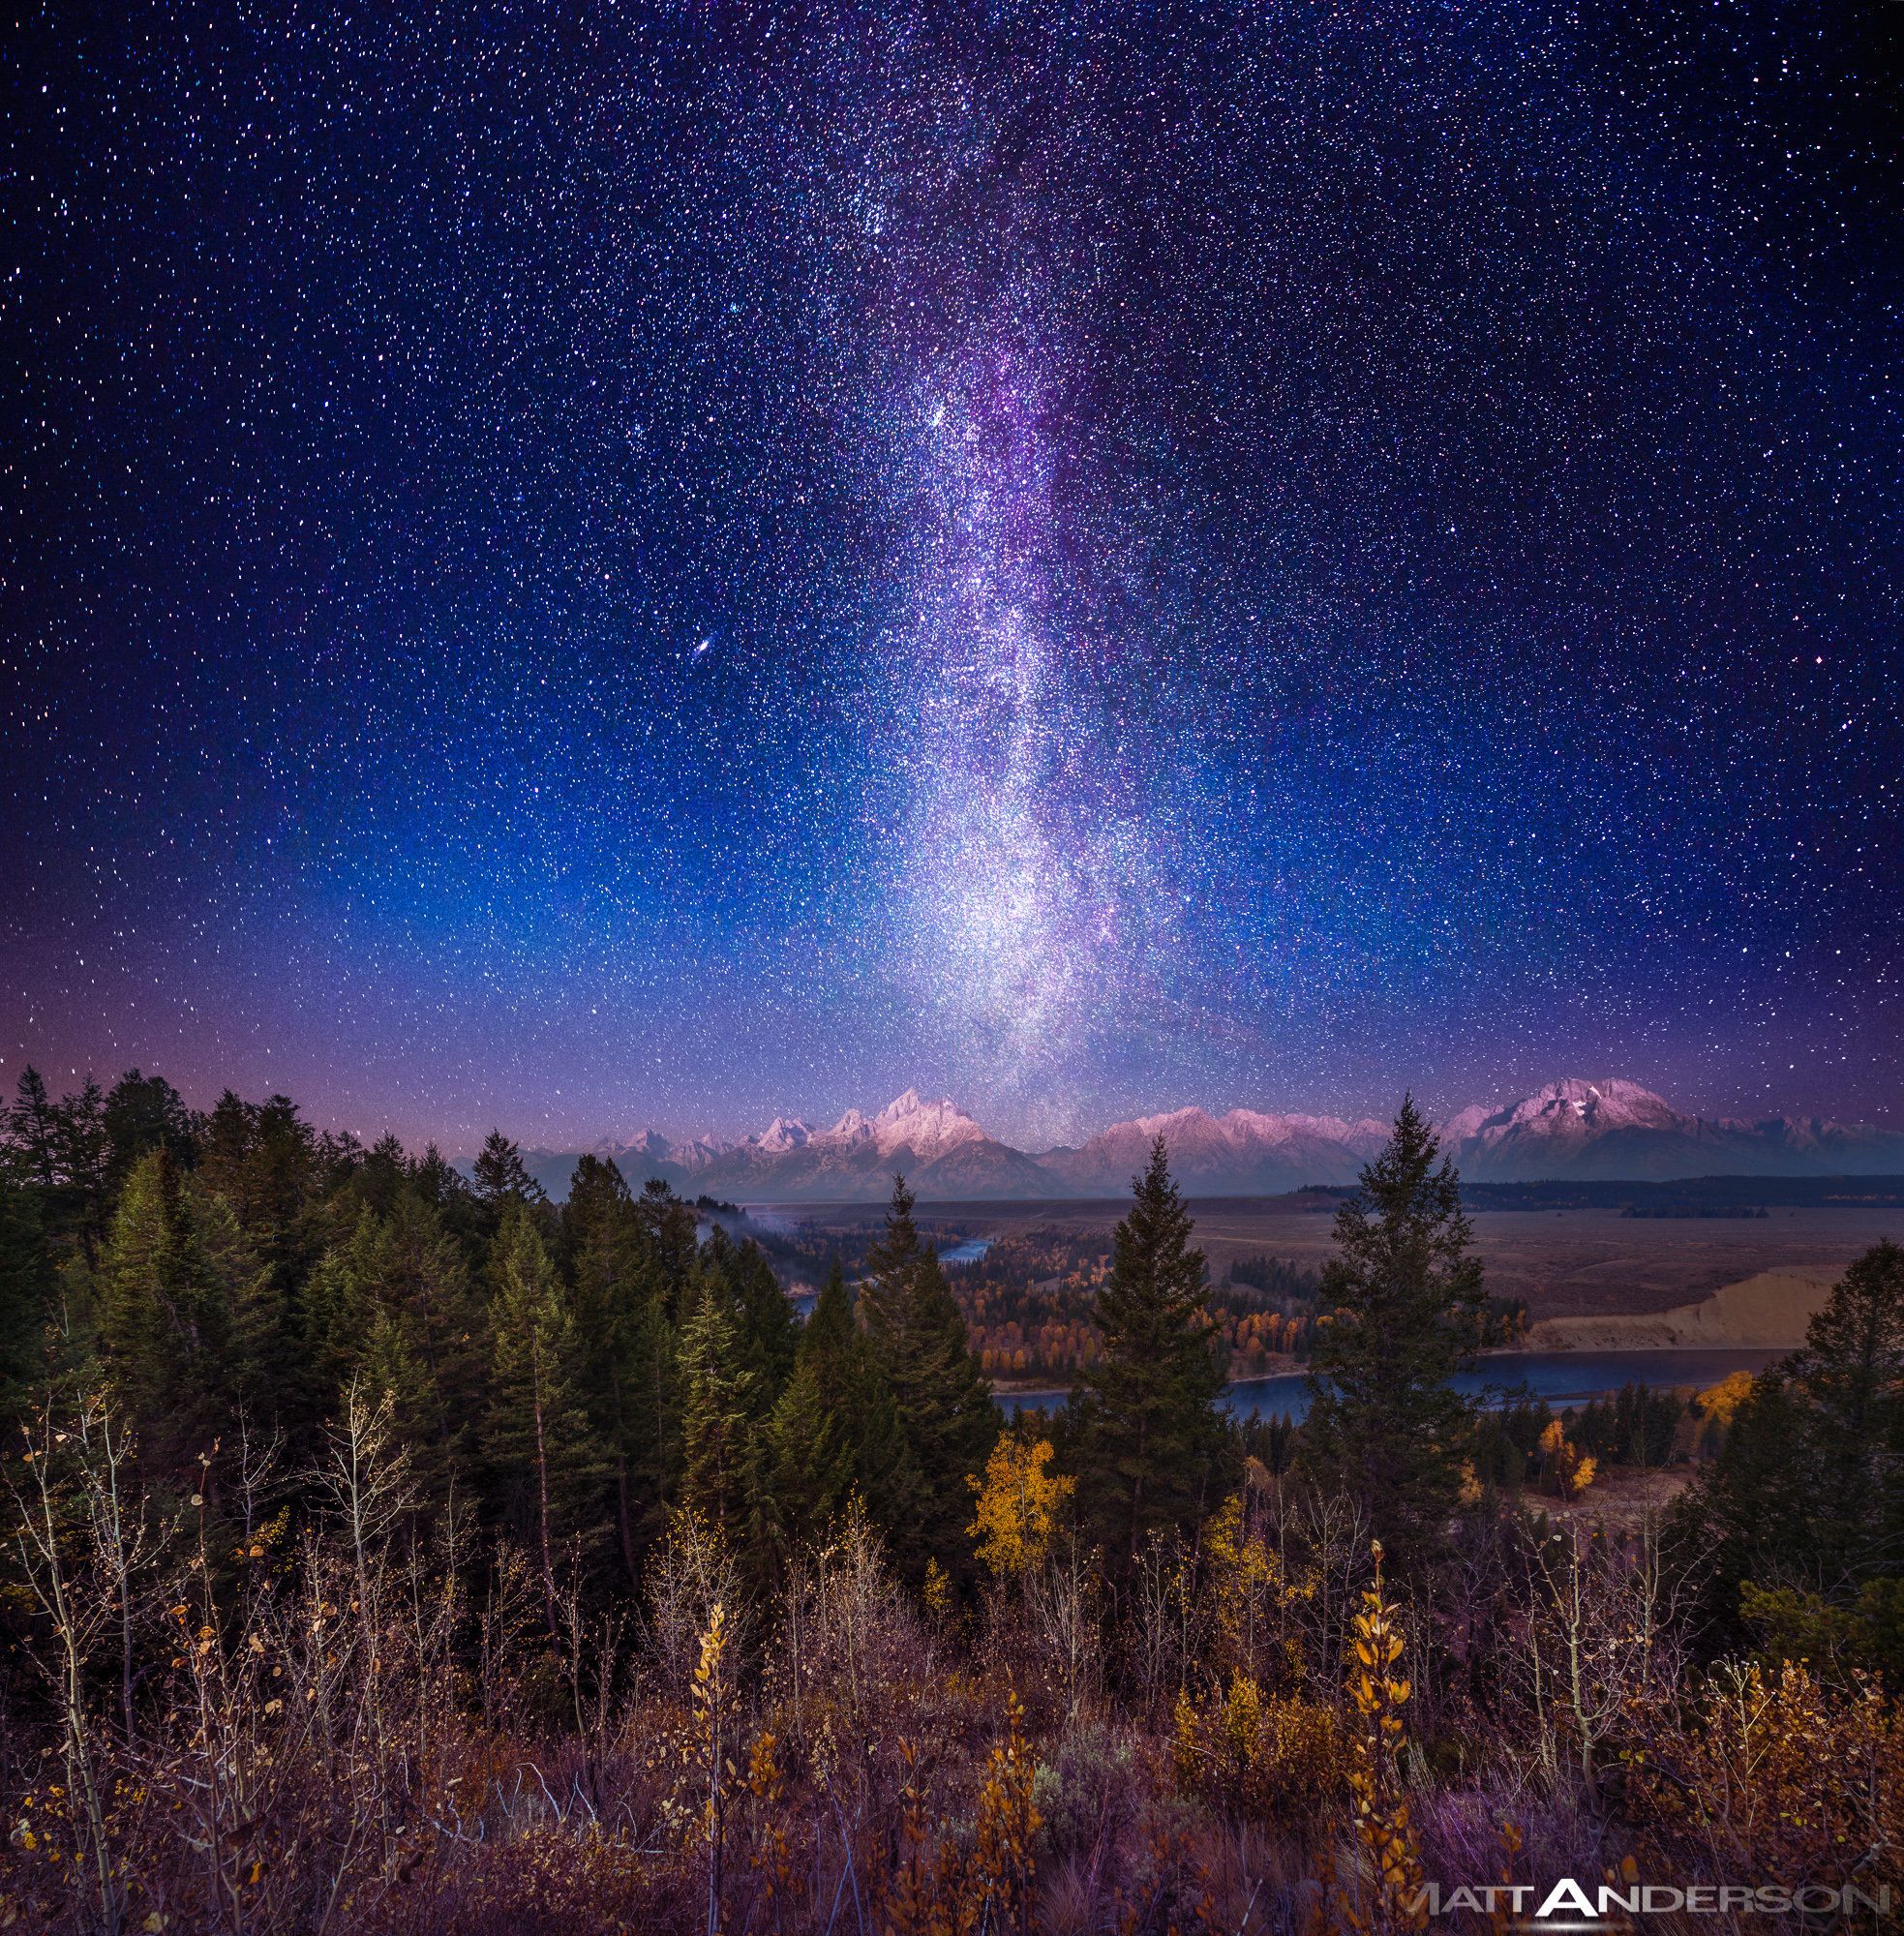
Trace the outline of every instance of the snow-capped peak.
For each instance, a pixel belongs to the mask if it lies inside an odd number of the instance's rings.
[[[984,1137],[982,1126],[949,1098],[922,1100],[916,1089],[911,1087],[880,1111],[870,1125],[883,1154],[909,1147],[917,1156],[929,1158],[961,1143]]]
[[[1577,1124],[1598,1130],[1631,1126],[1668,1126],[1677,1121],[1677,1114],[1664,1099],[1630,1080],[1613,1078],[1598,1082],[1563,1077],[1542,1087],[1496,1119],[1521,1125],[1539,1123],[1561,1128]]]

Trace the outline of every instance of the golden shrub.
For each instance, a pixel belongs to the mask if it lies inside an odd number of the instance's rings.
[[[1635,1739],[1625,1755],[1628,1808],[1657,1847],[1673,1858],[1793,1885],[1904,1884],[1904,1718],[1874,1682],[1859,1679],[1846,1694],[1834,1694],[1802,1663],[1787,1661],[1771,1679],[1756,1662],[1724,1666],[1681,1711],[1651,1709],[1634,1715]]]
[[[1254,1679],[1237,1672],[1224,1691],[1198,1702],[1186,1693],[1179,1696],[1174,1717],[1173,1757],[1180,1785],[1230,1814],[1265,1822],[1313,1813],[1340,1788],[1344,1772],[1341,1735],[1332,1710],[1299,1696],[1265,1696]]]

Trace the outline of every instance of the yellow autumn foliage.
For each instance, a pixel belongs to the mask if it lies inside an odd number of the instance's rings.
[[[1554,1418],[1545,1429],[1540,1439],[1540,1448],[1547,1457],[1562,1496],[1569,1498],[1576,1497],[1592,1484],[1597,1474],[1597,1462],[1592,1456],[1584,1454],[1566,1438],[1561,1421]]]
[[[1730,1375],[1718,1383],[1698,1394],[1698,1404],[1706,1416],[1722,1426],[1730,1426],[1739,1407],[1752,1391],[1755,1380],[1752,1373],[1741,1370]]]
[[[1187,1692],[1179,1696],[1173,1720],[1173,1761],[1180,1785],[1232,1815],[1266,1822],[1313,1813],[1340,1789],[1344,1771],[1340,1732],[1332,1709],[1303,1698],[1265,1695],[1251,1676],[1233,1674],[1225,1692],[1198,1702]]]
[[[969,1481],[978,1496],[975,1521],[968,1530],[979,1558],[1001,1580],[1018,1580],[1043,1566],[1067,1502],[1074,1489],[1074,1480],[1049,1470],[1055,1450],[1047,1439],[1031,1442],[1007,1435],[994,1444],[983,1478]]]

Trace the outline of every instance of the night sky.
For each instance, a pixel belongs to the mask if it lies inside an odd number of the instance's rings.
[[[940,1089],[1028,1146],[1180,1103],[1378,1113],[1408,1084],[1437,1108],[1509,1099],[1558,1074],[1625,1074],[1707,1112],[1785,1108],[1904,1122],[1904,802],[1899,690],[1899,19],[1896,6],[984,6],[935,8],[144,7],[86,26],[42,11],[6,34],[0,484],[0,1079],[160,1070],[194,1102],[287,1090],[320,1123],[464,1147],[490,1126],[562,1148],[643,1127],[731,1132]]]

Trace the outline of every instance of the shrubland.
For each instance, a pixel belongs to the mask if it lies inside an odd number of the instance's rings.
[[[0,1474],[9,1536],[0,1576],[0,1922],[64,1931],[1390,1931],[1427,1925],[1426,1886],[1738,1884],[1904,1891],[1904,1253],[1882,1245],[1847,1272],[1799,1353],[1698,1404],[1640,1393],[1564,1418],[1466,1407],[1448,1382],[1471,1358],[1485,1295],[1452,1173],[1410,1106],[1337,1221],[1338,1256],[1317,1284],[1316,1403],[1303,1424],[1243,1431],[1221,1406],[1224,1363],[1190,1219],[1156,1150],[1096,1289],[1099,1352],[1062,1411],[1001,1416],[902,1184],[858,1282],[837,1270],[801,1326],[761,1253],[591,1158],[558,1209],[495,1136],[468,1185],[437,1156],[314,1135],[284,1098],[194,1117],[153,1077],[54,1101],[29,1082],[10,1119],[0,1208],[0,1362],[11,1427]]]

